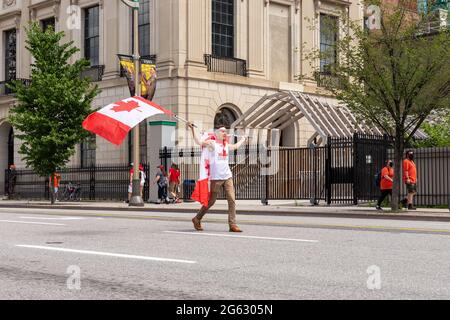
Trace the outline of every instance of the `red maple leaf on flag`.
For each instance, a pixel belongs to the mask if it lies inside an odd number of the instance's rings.
[[[135,101],[134,100],[126,102],[122,101],[117,102],[113,108],[110,109],[116,112],[125,112],[123,111],[131,112],[131,111],[136,109],[139,108],[139,104]],[[137,111],[141,112],[140,110]]]

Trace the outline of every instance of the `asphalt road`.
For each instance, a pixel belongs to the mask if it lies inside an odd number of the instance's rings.
[[[228,232],[225,215],[209,215],[204,223],[205,232],[193,232],[190,214],[176,213],[134,213],[31,209],[0,209],[0,299],[265,299],[450,299],[450,223],[368,219],[255,216],[240,216],[239,221],[244,234],[232,234]]]

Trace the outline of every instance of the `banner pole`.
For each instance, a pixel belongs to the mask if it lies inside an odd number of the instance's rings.
[[[140,174],[139,170],[140,162],[141,161],[140,157],[139,124],[133,130],[133,160],[134,164],[133,168],[134,172],[133,171],[132,193],[130,201],[128,206],[137,206],[141,207],[145,205],[144,204],[142,197],[140,193]],[[132,8],[133,13],[134,43],[133,55],[135,70],[135,77],[134,81],[135,91],[135,95],[139,97],[141,96],[140,60],[139,51],[139,30],[138,26],[139,10],[139,1],[133,1],[137,3],[137,6]]]

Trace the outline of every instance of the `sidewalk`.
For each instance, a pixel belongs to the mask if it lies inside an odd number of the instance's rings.
[[[403,211],[399,213],[390,213],[387,207],[384,212],[378,212],[372,207],[362,205],[358,206],[328,206],[321,204],[318,206],[311,206],[309,201],[270,201],[268,206],[263,206],[259,200],[237,200],[237,206],[238,214],[250,215],[297,216],[330,217],[363,218],[390,219],[437,221],[450,221],[450,211],[446,209],[420,208],[415,211]],[[144,207],[129,207],[128,204],[121,202],[57,202],[54,206],[50,205],[49,201],[5,200],[0,200],[0,208],[68,209],[77,210],[125,211],[154,212],[179,212],[191,214],[197,212],[200,207],[198,203],[190,202],[178,204],[154,204],[146,203]],[[227,211],[227,204],[226,200],[218,200],[210,212],[215,213],[221,213],[225,214]]]

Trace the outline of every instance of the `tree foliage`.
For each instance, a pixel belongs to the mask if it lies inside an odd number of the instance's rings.
[[[421,130],[425,132],[428,136],[428,138],[423,140],[415,140],[411,145],[416,148],[435,147],[450,147],[450,114],[445,115],[441,121],[432,123],[430,122],[426,122],[422,125]]]
[[[66,165],[70,157],[74,154],[76,145],[89,135],[82,127],[82,122],[91,111],[91,103],[99,91],[98,87],[91,84],[89,79],[81,79],[81,74],[89,65],[89,61],[82,59],[70,64],[72,56],[79,51],[72,42],[62,43],[64,32],[56,32],[50,27],[46,31],[42,31],[38,23],[31,23],[27,29],[26,49],[30,51],[34,61],[31,67],[31,82],[27,87],[20,81],[14,82],[11,88],[16,94],[18,102],[10,111],[9,120],[16,130],[16,135],[22,142],[19,152],[28,166],[41,176],[48,176]]]
[[[415,133],[423,124],[432,111],[439,111],[448,114],[450,109],[450,34],[448,30],[424,35],[422,22],[427,21],[427,17],[422,17],[412,14],[407,8],[407,1],[400,1],[395,5],[384,6],[379,2],[370,1],[365,3],[366,7],[375,3],[380,9],[380,30],[364,30],[362,21],[349,21],[344,14],[340,18],[339,36],[332,49],[325,52],[315,51],[309,54],[308,59],[316,66],[318,60],[325,61],[336,52],[338,59],[326,67],[331,76],[325,85],[336,97],[341,102],[350,108],[359,120],[383,129],[386,133],[394,137],[396,179],[394,185],[393,209],[398,209],[399,186],[401,182],[401,160],[405,147],[411,140]]]

